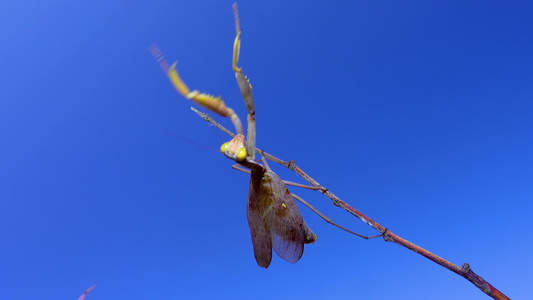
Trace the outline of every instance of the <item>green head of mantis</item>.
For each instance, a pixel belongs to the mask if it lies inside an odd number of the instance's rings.
[[[221,145],[220,151],[227,157],[237,162],[240,162],[245,160],[247,156],[247,152],[246,150],[244,136],[241,134],[237,134],[232,140]]]

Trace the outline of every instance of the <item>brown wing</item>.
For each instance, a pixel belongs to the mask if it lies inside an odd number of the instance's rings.
[[[292,196],[284,183],[274,172],[267,170],[262,178],[261,191],[264,196],[270,198],[272,203],[266,212],[264,219],[271,236],[273,248],[280,257],[291,263],[296,263],[302,256],[304,247],[303,244],[311,240],[316,240],[316,237],[308,227],[304,221]]]
[[[249,192],[247,206],[247,213],[248,219],[254,251],[254,255],[259,266],[267,269],[270,264],[272,256],[272,245],[270,233],[264,221],[265,212],[270,204],[268,199],[259,196],[262,194],[261,187],[261,180],[265,170],[263,169],[258,169],[251,172]]]
[[[303,248],[305,233],[303,226],[304,222],[295,203],[286,186],[276,174],[267,169],[262,179],[261,191],[264,196],[274,200],[266,212],[265,221],[270,231],[273,247],[277,254],[282,258],[291,263],[296,263],[301,257],[303,253]]]
[[[259,266],[267,268],[271,261],[272,247],[280,257],[291,263],[296,263],[302,256],[305,243],[313,243],[317,237],[309,228],[303,219],[293,198],[283,181],[272,171],[264,169],[252,170],[250,183],[250,187],[248,201],[248,218],[254,249],[254,253]]]

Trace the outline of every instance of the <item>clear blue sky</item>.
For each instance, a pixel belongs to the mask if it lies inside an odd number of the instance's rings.
[[[156,42],[170,61],[179,60],[178,70],[190,87],[221,96],[243,119],[246,111],[230,66],[235,31],[230,1],[3,1],[0,7],[0,299],[75,299],[91,284],[97,285],[86,299],[489,299],[466,280],[399,246],[379,240],[364,241],[336,229],[303,207],[302,214],[319,239],[314,245],[307,245],[302,259],[294,266],[275,256],[268,270],[256,266],[246,216],[248,175],[231,169],[232,162],[221,154],[177,139],[174,134],[216,149],[229,138],[190,112],[191,103],[177,94],[147,50]],[[533,2],[521,1],[239,1],[242,33],[241,65],[253,84],[257,115],[258,147],[287,160],[296,160],[300,167],[344,200],[399,235],[459,265],[468,261],[472,269],[513,299],[530,297],[533,277],[533,218]],[[375,232],[316,192],[292,189],[331,218],[367,236]],[[273,169],[286,180],[302,181],[277,165]],[[231,128],[230,120],[216,119]]]

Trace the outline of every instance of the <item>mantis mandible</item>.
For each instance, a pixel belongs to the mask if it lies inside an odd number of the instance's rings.
[[[344,230],[362,237],[367,238],[337,225],[316,210],[300,198],[290,193],[284,181],[270,169],[263,155],[263,164],[258,163],[255,159],[255,150],[256,135],[254,102],[250,83],[238,65],[240,49],[240,40],[241,30],[236,2],[233,7],[236,30],[236,35],[233,48],[233,70],[248,111],[247,121],[248,125],[247,139],[245,139],[243,126],[237,114],[223,102],[221,98],[202,93],[196,90],[190,91],[179,75],[176,69],[176,63],[170,65],[155,44],[149,49],[177,91],[186,98],[216,113],[221,116],[230,118],[235,127],[237,133],[232,140],[223,144],[220,149],[223,154],[241,166],[251,170],[247,210],[248,219],[256,261],[260,267],[266,268],[270,265],[272,256],[272,248],[282,258],[291,263],[296,263],[303,254],[304,244],[313,243],[317,240],[317,236],[312,232],[303,219],[294,200],[295,197],[330,223]],[[234,166],[234,168],[242,171],[243,169]]]

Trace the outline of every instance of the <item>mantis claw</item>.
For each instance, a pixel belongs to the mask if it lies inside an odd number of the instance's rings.
[[[175,89],[184,97],[191,100],[200,105],[224,117],[229,117],[232,121],[238,134],[244,134],[244,130],[241,122],[239,118],[231,108],[227,107],[220,97],[216,97],[207,94],[201,93],[197,90],[191,92],[179,75],[176,68],[177,62],[170,65],[156,45],[152,45],[149,49],[152,54],[170,80]]]

